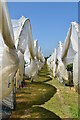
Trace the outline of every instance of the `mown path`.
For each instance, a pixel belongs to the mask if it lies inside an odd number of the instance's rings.
[[[38,81],[35,80],[34,82],[29,84],[29,81],[27,80],[25,80],[25,85],[24,87],[19,89],[18,94],[16,99],[17,103],[16,110],[12,112],[10,119],[11,120],[14,118],[16,119],[20,119],[24,118],[25,120],[29,119],[30,120],[34,120],[36,118],[40,118],[40,120],[48,120],[48,117],[51,120],[58,120],[64,118],[71,118],[75,117],[76,118],[78,114],[78,102],[77,104],[78,97],[77,92],[76,94],[73,87],[70,91],[70,88],[68,87],[66,87],[64,91],[64,85],[60,84],[56,78],[55,80],[52,76],[52,74],[49,70],[46,64],[45,64],[43,69],[39,72],[38,77]]]

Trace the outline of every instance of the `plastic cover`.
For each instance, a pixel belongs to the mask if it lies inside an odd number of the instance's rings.
[[[18,51],[18,58],[19,58],[19,67],[18,67],[18,70],[16,74],[16,87],[18,88],[20,86],[23,79],[23,74],[24,74],[24,55],[20,51]],[[19,84],[18,84],[19,83]],[[17,86],[18,85],[18,86]]]
[[[26,19],[26,18],[22,16],[19,20],[12,20],[13,28],[15,38],[15,42],[16,48],[22,52],[24,55],[24,53],[26,49],[26,47],[28,43],[27,37],[28,29],[27,20],[29,19]]]
[[[34,49],[36,58],[39,60],[38,53],[38,40],[35,40],[34,43]]]
[[[78,25],[79,26],[76,22],[72,22],[69,29],[66,39],[64,43],[64,44],[61,57],[62,58],[58,65],[58,73],[60,73],[60,74],[64,80],[68,80],[68,74],[66,69],[66,65],[71,64],[69,63],[73,63],[73,80],[74,86],[78,88],[79,81],[78,80],[78,39],[80,32],[78,29]]]
[[[3,52],[2,50],[0,54],[2,54],[0,60],[1,61],[2,61],[0,73],[0,83],[3,83],[1,84],[0,85],[0,91],[2,87],[2,99],[6,97],[10,94],[13,89],[14,79],[15,74],[18,68],[18,61],[19,63],[18,58],[16,51],[14,42],[14,38],[13,34],[12,27],[8,11],[7,7],[7,3],[6,2],[2,2],[2,4],[0,0],[0,10],[3,9],[2,10],[2,14],[1,14],[0,15],[0,16],[2,20],[2,26],[0,26],[1,35],[0,37],[0,41],[4,41],[4,42],[6,45],[3,44]],[[0,44],[0,47],[2,47],[2,44]],[[1,95],[0,98],[1,100]],[[1,10],[0,12],[1,13],[1,12]]]

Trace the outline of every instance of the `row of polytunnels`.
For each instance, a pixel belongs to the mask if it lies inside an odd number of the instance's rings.
[[[52,80],[52,77],[56,80],[59,80],[59,83],[64,83],[64,85],[73,86],[74,86],[75,92],[76,92],[80,93],[79,73],[79,66],[80,66],[78,62],[79,56],[79,50],[80,26],[77,22],[71,22],[66,38],[64,42],[59,41],[58,45],[59,46],[55,48],[53,53],[46,59],[45,58],[42,53],[41,48],[38,43],[38,40],[33,40],[32,33],[31,23],[29,18],[25,18],[23,15],[20,19],[11,19],[9,13],[8,9],[7,2],[1,2],[1,0],[0,1],[0,119],[8,118],[11,114],[11,111],[16,108],[16,94],[18,90],[22,87],[23,89],[25,79],[33,83],[36,81],[38,81],[38,77],[37,76],[44,66],[47,66],[46,69],[48,69],[46,75],[44,74],[41,76],[46,77],[47,74],[47,78],[50,79],[46,81]],[[48,87],[52,87],[51,90],[54,86],[47,85]],[[49,72],[50,72],[54,75],[51,76]],[[47,90],[43,89],[43,93]],[[43,73],[45,72],[47,71],[43,71]],[[46,86],[46,84],[42,85]]]
[[[78,50],[79,45],[78,47],[79,44],[78,44],[80,33],[79,28],[80,30],[80,25],[78,23],[74,22],[72,22],[70,26],[65,40],[63,44],[61,41],[59,41],[58,46],[58,47],[54,49],[54,51],[51,56],[47,59],[47,64],[48,64],[50,69],[53,71],[53,75],[54,77],[58,77],[59,82],[62,83],[69,85],[74,85],[75,89],[75,91],[80,92],[79,82],[78,75],[79,75],[78,56],[79,50],[78,52],[79,48]]]
[[[21,85],[23,81],[23,77],[24,75],[28,78],[34,80],[34,79],[38,73],[38,72],[43,66],[45,62],[45,60],[41,51],[41,49],[39,45],[38,44],[38,40],[34,40],[33,42],[31,26],[29,18],[26,18],[22,16],[19,20],[13,20],[11,21],[8,10],[7,3],[3,2],[1,3],[0,1],[0,101],[2,100],[3,107],[6,103],[11,109],[14,109],[15,105],[15,100],[16,98],[13,99],[13,97],[16,93],[16,91]],[[11,101],[12,99],[12,103]]]

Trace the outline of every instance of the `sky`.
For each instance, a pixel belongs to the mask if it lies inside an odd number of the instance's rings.
[[[54,50],[58,45],[58,42],[61,41],[64,43],[69,27],[71,22],[74,21],[78,22],[78,3],[76,2],[44,2],[12,2],[10,3],[9,1],[8,6],[8,7],[11,19],[18,19],[22,16],[28,17],[30,19],[31,23],[32,30],[33,40],[38,39],[38,44],[40,45],[41,49],[42,52],[44,56],[49,56]]]

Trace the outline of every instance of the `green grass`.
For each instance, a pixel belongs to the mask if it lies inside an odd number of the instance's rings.
[[[44,65],[44,68],[39,72],[38,77],[38,81],[34,80],[34,81],[32,84],[31,82],[29,87],[29,82],[28,80],[25,80],[25,86],[24,88],[20,88],[18,92],[17,99],[16,98],[17,103],[16,110],[12,112],[11,118],[9,119],[17,118],[21,119],[24,118],[26,120],[27,118],[31,118],[29,120],[32,118],[34,120],[34,118],[40,118],[40,120],[48,120],[48,118],[51,118],[51,120],[56,120],[57,118],[57,120],[65,118],[77,118],[78,116],[78,94],[74,91],[74,87],[70,88],[72,89],[70,90],[69,86],[66,86],[64,90],[64,85],[59,83],[57,79],[56,79],[52,76],[52,72],[48,69],[47,65]]]

